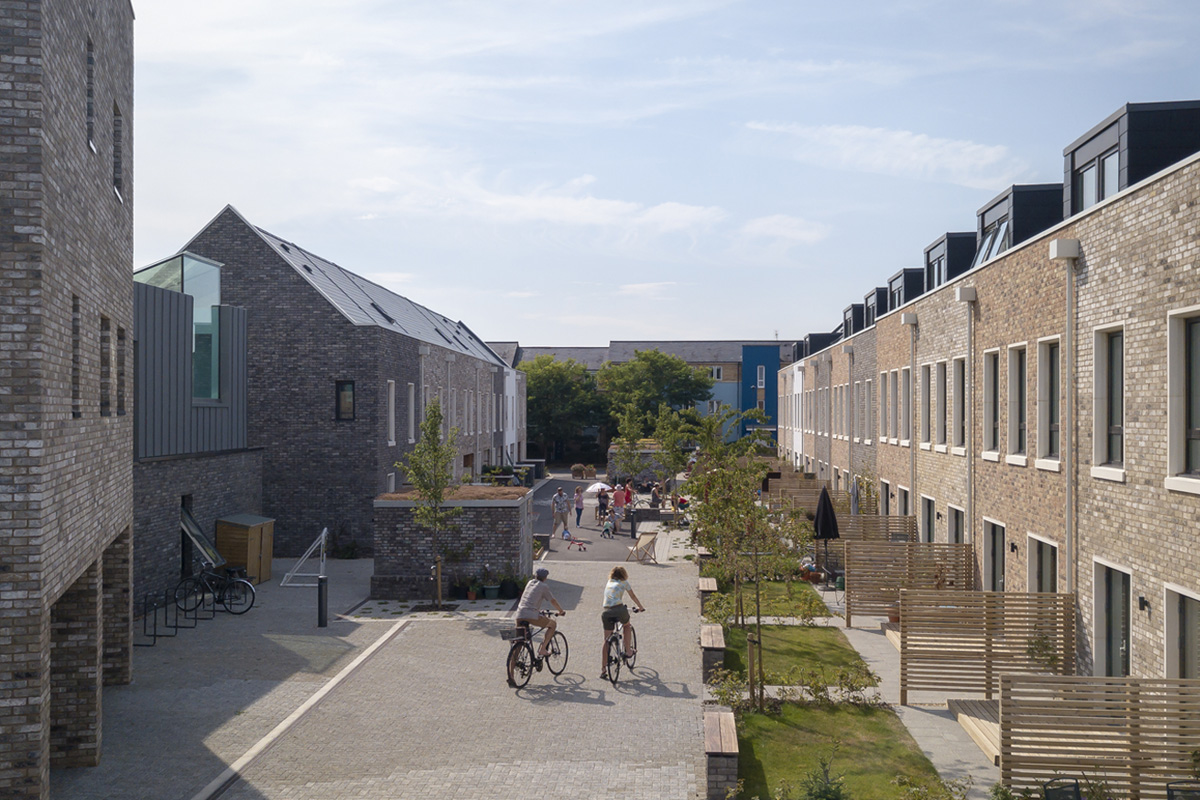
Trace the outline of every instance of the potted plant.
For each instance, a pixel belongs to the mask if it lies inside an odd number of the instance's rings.
[[[469,586],[466,594],[467,600],[472,601],[480,598],[483,593],[482,587],[478,580],[473,580]]]
[[[507,571],[502,577],[500,583],[500,597],[503,599],[515,599],[519,597],[521,592],[519,580],[512,565],[510,564]]]
[[[484,598],[491,600],[498,599],[500,592],[500,585],[499,576],[492,572],[489,566],[485,564],[481,578],[483,586]]]
[[[900,605],[898,601],[888,607],[888,621],[891,623],[900,623]]]
[[[596,476],[596,469],[594,465],[589,464],[585,466],[584,471],[584,477],[588,479],[594,479]]]
[[[581,463],[576,463],[571,466],[571,473],[573,478],[580,479],[584,478],[585,466]]]

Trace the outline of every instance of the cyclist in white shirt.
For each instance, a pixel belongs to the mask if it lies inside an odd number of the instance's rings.
[[[616,566],[612,570],[604,591],[603,611],[601,617],[604,630],[604,641],[602,645],[602,664],[601,679],[607,679],[607,641],[618,620],[623,624],[623,642],[624,652],[627,657],[633,653],[630,644],[633,628],[630,623],[630,613],[623,600],[623,595],[627,592],[639,611],[645,611],[644,607],[630,586],[626,570],[620,566]]]

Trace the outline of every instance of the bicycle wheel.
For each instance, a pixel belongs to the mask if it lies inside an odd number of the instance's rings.
[[[519,689],[528,684],[534,669],[534,654],[530,645],[524,642],[520,642],[513,645],[510,649],[507,662],[507,668],[508,680],[511,685]]]
[[[569,653],[568,643],[564,635],[560,631],[555,633],[548,646],[546,660],[547,666],[552,674],[559,675],[563,672],[567,664]]]
[[[632,655],[623,659],[626,666],[631,669],[635,666],[637,655],[637,641],[636,630],[629,626],[630,642],[630,647],[632,651]]]
[[[615,685],[618,679],[622,660],[621,639],[619,634],[614,634],[608,641],[607,649],[606,670],[609,681]]]
[[[221,595],[221,602],[229,613],[239,615],[248,611],[254,604],[256,593],[254,587],[247,579],[237,579],[228,582]]]
[[[182,579],[177,585],[174,594],[174,601],[179,610],[188,613],[194,612],[202,602],[205,589],[203,582],[194,576]]]

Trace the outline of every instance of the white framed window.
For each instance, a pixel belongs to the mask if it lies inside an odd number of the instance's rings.
[[[1008,361],[1007,384],[1007,427],[1008,463],[1022,466],[1026,465],[1028,426],[1027,361],[1027,348],[1025,344],[1009,345],[1007,351]]]
[[[1164,589],[1165,623],[1164,673],[1167,678],[1181,678],[1190,679],[1200,677],[1200,594],[1168,583]]]
[[[921,500],[920,527],[921,525],[921,540],[925,542],[934,542],[936,514],[934,498],[922,495]]]
[[[898,513],[902,516],[907,516],[912,514],[912,510],[910,502],[910,492],[908,488],[902,487],[898,487]]]
[[[1200,305],[1171,312],[1168,316],[1168,466],[1164,486],[1169,490],[1200,494]]]
[[[947,386],[947,363],[943,361],[936,364],[935,373],[936,404],[935,409],[935,444],[943,448],[947,445],[947,401],[948,397]]]
[[[898,371],[893,370],[890,374],[889,389],[889,420],[888,424],[889,434],[889,441],[893,444],[897,444],[900,436],[899,417],[900,384]]]
[[[1038,341],[1037,368],[1038,404],[1037,445],[1037,468],[1058,471],[1062,444],[1061,417],[1061,348],[1058,336]]]
[[[757,381],[757,388],[761,389],[765,388],[766,380],[766,369],[764,365],[758,365],[756,377]]]
[[[1121,482],[1125,481],[1124,392],[1124,326],[1096,330],[1094,335],[1093,440],[1093,466],[1091,472],[1093,477]]]
[[[964,358],[957,358],[952,361],[953,383],[952,438],[952,446],[961,449],[965,452],[967,438],[966,433],[966,362]]]
[[[992,350],[984,352],[983,363],[983,450],[994,455],[990,460],[998,460],[1000,424],[1000,389],[999,350]]]
[[[984,517],[984,578],[986,591],[1004,591],[1005,565],[1006,552],[1005,527],[1002,523]]]
[[[888,389],[889,377],[887,372],[880,373],[880,411],[879,415],[880,431],[879,436],[881,443],[887,439],[889,431],[888,422],[890,418],[888,406]]]
[[[920,374],[921,392],[921,410],[920,439],[923,445],[927,448],[931,444],[933,415],[932,404],[932,365],[922,365]]]
[[[955,506],[948,506],[947,525],[947,539],[948,543],[961,544],[965,542],[965,513],[963,509]]]
[[[710,369],[711,378],[715,381],[723,381],[723,366],[711,366]]]
[[[388,446],[396,446],[396,384],[394,380],[387,380],[387,432]]]
[[[874,409],[874,399],[873,384],[872,380],[868,379],[865,385],[865,395],[863,408],[864,418],[863,430],[865,435],[865,443],[870,444],[871,440],[871,431],[874,430],[873,425],[874,421],[871,416],[871,413]]]
[[[1095,557],[1093,561],[1093,588],[1094,654],[1093,671],[1096,676],[1123,677],[1130,675],[1132,601],[1131,572],[1126,568]]]
[[[903,445],[907,446],[912,438],[912,424],[913,412],[912,408],[914,393],[913,389],[911,369],[905,368],[901,370],[900,397],[900,437]]]
[[[850,424],[849,434],[854,441],[860,441],[863,428],[861,421],[862,393],[862,382],[858,381],[853,384],[852,395],[852,405],[849,416]]]
[[[1028,572],[1028,591],[1038,593],[1057,593],[1058,579],[1058,545],[1051,540],[1029,533],[1027,544],[1029,556],[1027,560]]]
[[[411,382],[407,382],[407,439],[410,444],[415,441],[415,385]]]

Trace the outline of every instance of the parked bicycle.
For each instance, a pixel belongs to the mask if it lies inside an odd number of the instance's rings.
[[[241,568],[226,568],[223,575],[206,564],[199,574],[182,579],[176,587],[174,595],[176,606],[182,611],[189,613],[194,612],[204,601],[206,595],[211,595],[214,603],[220,603],[229,613],[237,615],[246,613],[253,606],[256,594],[253,584],[244,577],[246,571]]]
[[[611,634],[607,637],[606,648],[605,670],[609,681],[615,685],[619,676],[622,663],[630,670],[634,668],[637,656],[637,640],[636,629],[630,627],[630,655],[626,656],[624,652],[623,631],[624,625],[620,620],[616,620]],[[631,613],[639,613],[644,609],[632,608]]]
[[[534,647],[537,634],[527,622],[518,622],[516,628],[501,632],[502,639],[512,641],[506,662],[508,684],[519,689],[527,685],[533,673],[542,669],[543,664],[556,676],[561,674],[565,669],[569,655],[567,640],[561,631],[557,631],[547,644],[547,655],[539,658]],[[550,617],[554,612],[548,609],[540,612],[540,616]]]

